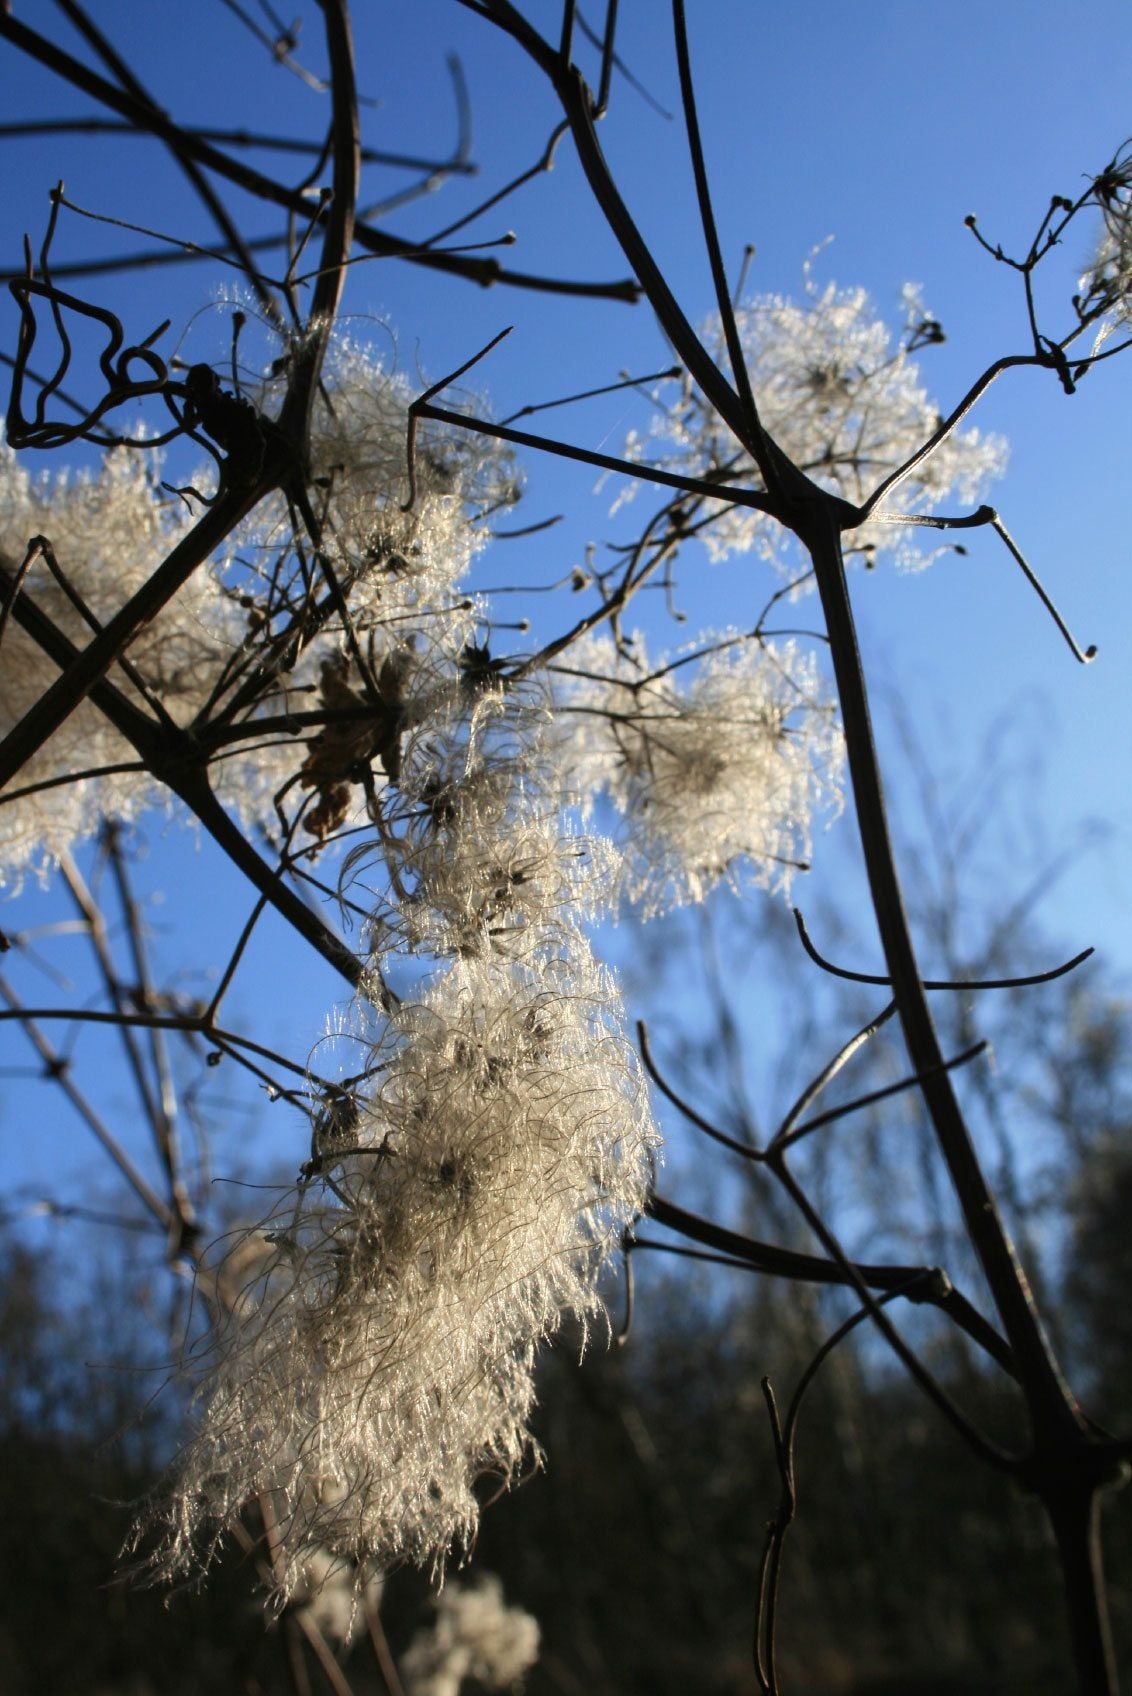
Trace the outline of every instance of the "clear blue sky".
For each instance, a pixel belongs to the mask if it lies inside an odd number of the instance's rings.
[[[757,244],[750,288],[797,293],[807,252],[832,235],[818,275],[866,287],[895,320],[900,283],[919,282],[949,341],[923,358],[926,383],[946,409],[995,355],[1026,346],[1021,296],[1012,277],[979,252],[962,221],[973,210],[990,236],[1023,247],[1051,192],[1074,194],[1131,130],[1132,14],[1122,0],[1073,9],[1044,0],[954,0],[944,8],[901,3],[754,5],[742,0],[693,0],[689,10],[704,136],[725,253]],[[1127,510],[1130,365],[1113,362],[1067,400],[1048,373],[1007,378],[982,406],[977,421],[1011,439],[1012,469],[993,497],[1081,639],[1101,646],[1095,665],[1078,669],[1007,555],[987,535],[970,539],[969,554],[910,578],[885,567],[854,585],[866,661],[883,688],[897,696],[946,783],[978,769],[988,726],[1014,713],[1045,768],[1028,799],[1052,849],[1076,840],[1093,819],[1108,825],[1108,839],[1069,865],[1042,917],[1070,949],[1095,941],[1122,974],[1132,969],[1132,811],[1126,767],[1132,732],[1128,671],[1132,608]],[[499,415],[526,403],[658,368],[667,355],[647,309],[475,288],[416,267],[380,261],[357,266],[345,298],[357,334],[396,342],[401,366],[433,377],[455,366],[507,323],[516,331],[483,369],[482,385]],[[367,143],[409,152],[443,149],[455,128],[444,55],[459,52],[469,86],[480,175],[389,217],[389,227],[412,238],[430,234],[538,156],[556,116],[549,95],[517,51],[451,0],[366,1],[355,18]],[[219,5],[156,8],[147,0],[117,0],[101,17],[162,104],[184,119],[322,136],[326,102],[265,61]],[[1,225],[7,267],[26,228],[36,240],[57,178],[79,203],[209,243],[213,233],[154,143],[72,138],[9,142]],[[712,305],[679,121],[667,122],[621,81],[602,138],[629,202],[694,321]],[[606,278],[625,274],[624,262],[590,204],[567,141],[554,169],[477,225],[484,239],[513,228],[520,240],[501,257],[520,269]],[[610,536],[609,497],[586,470],[530,461],[528,517],[567,511],[570,519],[543,537],[481,555],[478,582],[556,578],[581,558],[587,540]],[[304,1054],[322,1030],[334,980],[266,932],[231,1002],[287,1047]],[[167,315],[178,329],[201,311],[189,346],[214,354],[216,268],[193,266],[91,286],[140,337]],[[191,897],[179,920],[194,930],[237,922],[249,899],[212,857],[154,825],[151,883]],[[714,568],[689,556],[680,581],[689,623],[747,623],[768,587],[748,561]],[[668,6],[661,0],[623,0],[620,49],[635,73],[664,107],[678,109]],[[0,1134],[18,1145],[20,1181],[74,1196],[55,1140],[25,1135],[43,1101],[0,1081]],[[67,90],[6,47],[0,49],[0,90],[6,119],[75,111]],[[616,452],[641,404],[619,397],[549,416],[565,435]],[[135,250],[141,238],[72,221],[62,228],[56,256]],[[74,36],[46,0],[14,0],[14,12],[72,47]],[[852,844],[819,857],[813,880],[846,878]],[[320,63],[318,8],[302,7],[308,61]],[[32,892],[9,928],[37,923],[54,906]],[[1084,236],[1060,270],[1061,298],[1090,251]],[[278,228],[275,218],[230,200],[253,232]],[[549,28],[559,8],[542,0],[526,9]],[[884,694],[877,700],[882,742],[892,741]],[[292,1123],[286,1159],[302,1145]],[[382,172],[373,194],[395,186]]]

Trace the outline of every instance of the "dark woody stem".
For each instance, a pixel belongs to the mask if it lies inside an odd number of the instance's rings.
[[[836,525],[830,516],[819,514],[811,534],[801,537],[809,547],[826,622],[845,733],[848,761],[867,874],[892,988],[912,1062],[958,1195],[968,1233],[987,1277],[1028,1393],[1036,1437],[1082,1432],[1076,1404],[1053,1359],[1022,1270],[982,1171],[944,1063],[912,945],[892,848],[863,671]]]

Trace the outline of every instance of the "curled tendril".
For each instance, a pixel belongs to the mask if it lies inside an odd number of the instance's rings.
[[[248,401],[225,392],[209,366],[190,366],[183,380],[172,377],[170,365],[153,346],[170,325],[167,319],[138,343],[127,343],[124,327],[114,312],[60,288],[52,281],[49,256],[62,197],[61,185],[51,193],[52,206],[36,272],[30,245],[25,239],[25,271],[8,283],[19,309],[20,321],[6,424],[8,441],[13,448],[53,449],[81,440],[97,446],[157,447],[187,435],[213,458],[223,481],[253,481],[262,472],[272,428]],[[106,337],[97,362],[105,387],[101,398],[89,407],[62,395],[62,385],[71,367],[73,354],[66,313],[102,327]],[[160,396],[174,420],[173,427],[141,440],[100,427],[108,415],[124,404]],[[40,331],[33,302],[38,300],[47,304],[59,343],[59,352],[53,372],[46,378],[32,376],[29,362]],[[48,416],[49,402],[58,395],[78,417],[64,419]],[[34,401],[26,402],[27,384],[37,385]]]

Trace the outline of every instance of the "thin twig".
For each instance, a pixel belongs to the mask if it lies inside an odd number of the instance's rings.
[[[973,991],[991,989],[1012,989],[1033,986],[1053,981],[1076,969],[1094,954],[1095,948],[1091,945],[1060,965],[1040,973],[1005,978],[972,980],[960,979],[937,980],[923,979],[923,988],[927,990]],[[832,975],[849,981],[891,988],[891,979],[885,976],[859,972],[835,965],[818,952],[810,937],[800,909],[792,909],[800,939],[807,954],[821,969]]]

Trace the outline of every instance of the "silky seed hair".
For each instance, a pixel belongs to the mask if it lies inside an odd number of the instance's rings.
[[[725,631],[691,664],[649,663],[644,640],[634,636],[630,659],[607,638],[594,638],[573,651],[557,682],[563,709],[560,744],[566,784],[580,794],[587,810],[603,795],[620,815],[620,896],[648,916],[701,900],[720,882],[788,891],[793,873],[810,855],[815,820],[834,815],[840,807],[843,749],[838,721],[814,660],[791,641],[756,641]]]

